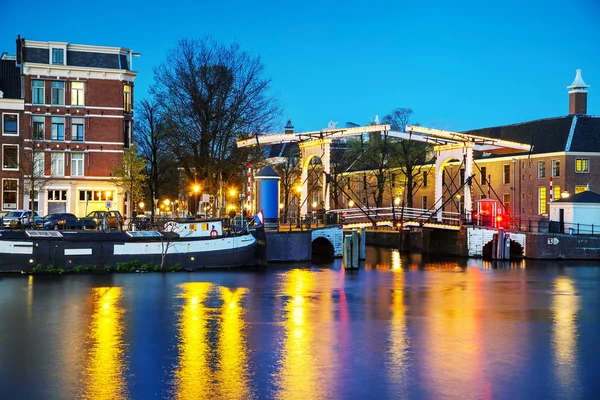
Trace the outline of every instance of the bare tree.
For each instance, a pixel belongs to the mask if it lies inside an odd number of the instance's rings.
[[[269,130],[279,121],[279,105],[271,94],[270,80],[263,77],[264,68],[259,57],[255,57],[244,51],[236,44],[226,46],[210,38],[200,40],[182,39],[170,52],[166,61],[154,71],[155,82],[151,90],[159,100],[163,115],[168,116],[168,124],[165,131],[170,149],[190,180],[200,180],[209,192],[216,193],[217,189],[228,176],[239,174],[241,166],[247,161],[248,150],[235,148],[235,141],[243,136]]]
[[[413,208],[413,198],[418,189],[422,179],[422,170],[426,161],[427,144],[411,140],[400,140],[397,146],[390,152],[390,156],[395,159],[395,163],[405,179],[406,187],[405,195],[407,207]],[[390,124],[393,131],[398,131],[403,132],[408,124],[413,110],[406,108],[396,108],[389,114],[383,117],[382,122],[386,124]]]
[[[146,160],[147,191],[150,202],[149,208],[153,218],[155,214],[155,199],[157,199],[172,186],[174,173],[178,175],[177,170],[177,164],[172,155],[168,147],[168,136],[165,131],[166,131],[168,124],[162,113],[159,104],[152,98],[142,100],[136,109],[138,113],[136,127],[136,142],[139,146],[140,155]]]
[[[28,142],[29,146],[25,145],[23,150],[19,158],[19,169],[23,176],[24,190],[29,196],[29,203],[27,207],[31,210],[35,209],[34,204],[37,197],[55,178],[51,165],[47,165],[45,161],[46,155],[46,150],[43,140],[39,138],[40,132],[36,132],[37,127],[34,126],[33,138]]]

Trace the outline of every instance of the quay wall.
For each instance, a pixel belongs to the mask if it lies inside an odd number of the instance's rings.
[[[527,233],[527,257],[537,259],[577,259],[600,260],[600,237],[588,235],[575,235],[544,233]]]
[[[267,245],[267,261],[306,261],[311,259],[312,253],[312,236],[311,231],[266,231]]]

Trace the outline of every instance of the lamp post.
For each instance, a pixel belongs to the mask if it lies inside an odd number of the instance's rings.
[[[198,199],[199,194],[200,190],[200,186],[198,184],[194,184],[193,188],[194,196],[194,211],[196,215],[199,213],[200,205]]]
[[[456,195],[457,203],[457,207],[459,216],[459,220],[462,221],[461,203],[461,197],[463,197],[459,194]]]

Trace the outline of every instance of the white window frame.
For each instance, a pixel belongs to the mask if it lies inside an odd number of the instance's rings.
[[[19,189],[18,179],[8,178],[3,178],[2,181],[2,199],[1,197],[2,203],[2,210],[8,210],[6,211],[14,210],[18,209]],[[4,201],[4,192],[5,194],[4,183],[6,181],[16,181],[17,183],[15,193],[16,191],[16,201],[14,207],[8,208],[7,209],[6,204]],[[13,192],[12,190],[9,192]]]
[[[545,160],[541,160],[537,162],[537,171],[538,179],[541,179],[546,177],[546,165]]]
[[[51,154],[51,175],[54,177],[65,177],[65,172],[64,153],[60,152],[55,152]]]
[[[45,153],[43,152],[39,152],[34,155],[33,175],[36,177],[41,177],[45,176]]]
[[[71,106],[78,107],[84,106],[85,104],[85,83],[80,81],[74,81],[70,83],[71,85]],[[80,85],[83,87],[79,88],[75,88],[75,85]],[[76,100],[74,103],[74,99]]]
[[[35,140],[44,140],[45,138],[45,116],[41,115],[32,115],[32,139]],[[41,138],[35,137],[34,136],[36,123],[40,123],[40,121],[35,121],[35,119],[37,119],[41,120],[42,128],[42,134]]]
[[[5,136],[19,136],[19,129],[20,123],[19,114],[17,113],[3,113],[2,116],[2,135]],[[8,115],[13,115],[17,117],[17,120],[16,133],[6,133],[5,130],[5,116],[7,116]]]
[[[60,81],[56,80],[51,82],[51,105],[60,106],[64,106],[65,104],[65,81]],[[61,95],[58,103],[54,103],[54,94],[55,90],[62,94]],[[62,83],[62,88],[52,86],[56,83]]]
[[[502,177],[503,175],[503,184],[510,184],[510,177],[511,173],[510,168],[510,164],[503,164]],[[508,167],[508,173],[507,175],[506,170]]]
[[[575,163],[575,172],[578,173],[589,173],[590,171],[590,159],[588,158],[576,158]],[[587,166],[588,167],[584,170],[580,171],[577,170],[577,163],[579,160],[584,161],[585,159]]]
[[[77,117],[75,118],[71,118],[71,141],[80,142],[86,141],[85,140],[85,120],[86,119]],[[77,131],[76,127],[80,125],[82,128],[82,137],[80,141],[77,137]]]
[[[52,117],[51,124],[52,129],[51,130],[51,140],[54,141],[64,141],[65,139],[65,117]],[[56,136],[54,127],[55,125],[62,125],[62,138],[61,140],[58,136],[58,126],[57,127],[56,132]],[[62,120],[62,124],[58,123],[58,122],[54,122],[55,118],[58,121],[59,118]]]
[[[54,65],[67,65],[67,46],[63,44],[52,44],[51,42],[50,46],[49,57],[49,64]],[[55,49],[58,50],[62,50],[62,52],[63,58],[62,63],[54,63],[53,60],[53,54]]]
[[[32,91],[32,104],[39,105],[44,105],[45,103],[45,80],[35,79],[33,80],[32,81],[32,87],[31,85]],[[34,92],[35,94],[36,90],[41,90],[41,94],[42,102],[40,103],[36,103],[35,101],[35,97]],[[34,86],[34,82],[41,82],[43,86]]]
[[[552,172],[551,170],[552,175],[550,175],[554,178],[557,177],[560,177],[560,160],[552,160],[551,164]],[[558,173],[556,175],[555,173],[556,169],[558,169]]]
[[[74,177],[83,177],[84,175],[84,153],[74,152],[76,153],[71,153],[71,176]],[[75,159],[76,156],[81,158]]]
[[[18,171],[19,169],[19,145],[17,144],[3,144],[2,147],[2,170],[11,171]],[[16,147],[17,151],[17,159],[16,164],[17,164],[16,168],[5,168],[5,148],[8,147]]]

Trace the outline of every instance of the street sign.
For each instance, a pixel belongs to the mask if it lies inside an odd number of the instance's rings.
[[[112,201],[106,201],[106,208],[109,209],[112,207]]]
[[[547,244],[550,245],[557,245],[559,243],[559,239],[557,238],[548,238],[547,240]]]
[[[205,203],[209,202],[210,196],[210,194],[205,193],[201,195],[203,196],[202,197],[201,201]]]

